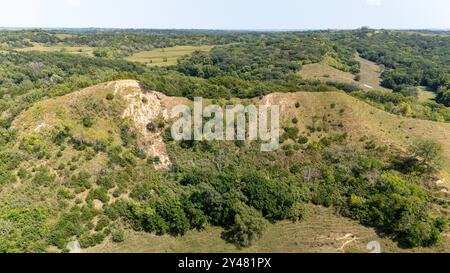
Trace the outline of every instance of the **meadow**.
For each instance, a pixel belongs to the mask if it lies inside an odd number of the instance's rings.
[[[124,59],[130,61],[143,63],[150,66],[168,66],[175,65],[180,57],[186,56],[196,51],[203,52],[207,52],[211,50],[212,46],[203,45],[201,46],[179,46],[164,48],[159,48],[147,51],[138,52]]]
[[[49,46],[37,43],[34,43],[32,47],[18,48],[17,51],[24,52],[36,51],[41,52],[56,52],[74,54],[81,54],[87,56],[93,56],[93,51],[94,53],[95,49],[96,48],[84,45],[76,46],[70,46],[62,44],[58,44],[52,45]]]

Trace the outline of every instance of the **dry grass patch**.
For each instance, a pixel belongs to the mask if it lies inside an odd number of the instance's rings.
[[[383,68],[375,63],[360,57],[356,57],[360,63],[360,74],[361,78],[359,82],[360,85],[363,85],[363,88],[368,89],[376,89],[378,90],[391,91],[381,86],[381,73],[383,72]]]
[[[299,72],[300,76],[306,79],[312,79],[319,80],[324,82],[329,81],[335,81],[347,83],[352,84],[356,84],[358,83],[354,80],[355,76],[351,73],[342,71],[332,67],[325,61],[313,64],[304,65]]]
[[[93,56],[93,53],[96,48],[91,47],[87,46],[70,46],[59,44],[57,45],[47,46],[40,44],[36,43],[31,47],[17,49],[17,51],[24,52],[36,51],[43,52],[63,52],[73,54],[80,54],[88,56]]]
[[[206,52],[211,50],[212,46],[205,46],[178,46],[167,48],[159,48],[148,51],[139,52],[132,55],[126,58],[126,60],[135,62],[139,62],[144,63],[150,66],[166,66],[175,65],[178,59],[183,56],[188,55],[196,51]]]
[[[435,100],[436,96],[436,93],[431,91],[429,91],[424,87],[419,87],[419,95],[418,100],[422,102],[432,101]]]
[[[356,81],[356,76],[349,72],[345,72],[335,68],[329,65],[329,60],[325,59],[325,60],[319,63],[304,65],[299,72],[300,76],[306,79],[310,79],[319,80],[323,82],[332,81],[339,82],[356,85],[365,90],[380,90],[389,91],[391,90],[381,87],[381,79],[382,67],[372,62],[362,58],[358,57],[357,58],[361,65],[360,80]]]

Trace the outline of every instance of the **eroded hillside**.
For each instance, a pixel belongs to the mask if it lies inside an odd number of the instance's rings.
[[[306,92],[270,94],[260,99],[243,100],[233,99],[231,103],[281,105],[281,124],[285,131],[280,150],[262,155],[253,144],[231,143],[176,143],[165,135],[171,123],[169,113],[174,106],[181,104],[190,105],[190,101],[184,98],[169,97],[159,92],[144,90],[136,80],[124,80],[105,83],[60,97],[39,102],[16,118],[11,126],[16,132],[17,143],[8,150],[20,157],[12,182],[1,187],[2,203],[13,207],[30,206],[42,213],[42,222],[36,222],[36,228],[43,234],[32,238],[28,250],[34,251],[38,249],[63,250],[70,240],[79,240],[83,248],[89,248],[107,240],[124,241],[124,230],[131,229],[162,234],[182,235],[194,228],[201,229],[208,225],[218,225],[225,228],[225,235],[235,231],[237,215],[250,218],[261,229],[251,238],[231,237],[229,241],[246,246],[261,236],[268,220],[301,220],[307,207],[302,204],[310,200],[317,204],[340,207],[342,211],[363,207],[376,181],[387,181],[400,188],[403,195],[417,195],[416,203],[429,202],[419,188],[424,181],[428,182],[427,191],[443,202],[448,202],[448,187],[450,140],[450,125],[402,117],[386,113],[344,93],[334,92],[312,93]],[[409,173],[401,174],[382,161],[397,156],[408,156],[407,148],[414,140],[423,138],[435,140],[443,145],[445,150],[445,163],[440,174],[421,177]],[[328,161],[334,164],[350,164],[336,167],[345,170],[345,180],[358,176],[358,183],[366,183],[349,195],[339,187],[340,197],[331,192],[323,198],[325,182],[337,187],[341,175],[327,169]],[[267,203],[282,201],[280,205],[266,208],[264,203],[253,203],[251,193],[246,191],[246,187],[257,187],[260,195],[266,190],[251,181],[259,181],[269,188]],[[427,220],[417,224],[434,231],[432,220],[441,213],[449,213],[444,206],[434,205],[432,213],[426,214]],[[416,245],[423,245],[434,238],[421,238]],[[269,171],[263,175],[252,172],[251,168]],[[230,217],[226,211],[234,211]],[[221,208],[222,212],[210,211]]]
[[[157,166],[167,168],[171,163],[160,133],[148,130],[147,125],[158,120],[167,121],[172,106],[182,103],[188,104],[187,99],[175,98],[170,98],[161,93],[153,91],[144,91],[136,80],[123,80],[98,85],[61,97],[40,102],[20,116],[13,122],[12,127],[19,132],[18,137],[24,139],[33,138],[34,135],[45,135],[49,136],[56,130],[66,128],[73,133],[73,137],[87,144],[95,144],[95,142],[109,142],[113,145],[119,143],[121,126],[128,122],[136,129],[139,145],[149,157],[159,157],[160,161]],[[47,149],[52,149],[52,143],[44,143]],[[91,124],[85,124],[88,120]]]

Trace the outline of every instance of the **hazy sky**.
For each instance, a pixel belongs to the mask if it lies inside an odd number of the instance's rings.
[[[450,0],[0,0],[0,27],[106,27],[129,28],[190,28],[213,29],[300,29],[353,28],[364,26],[376,28],[450,28]]]

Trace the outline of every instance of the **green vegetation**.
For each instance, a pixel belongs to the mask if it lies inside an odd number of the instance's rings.
[[[349,33],[338,34],[334,39],[340,43],[355,48],[362,57],[380,64],[384,65],[386,69],[382,76],[384,87],[399,91],[408,86],[425,86],[436,92],[440,92],[449,88],[449,77],[448,73],[449,69],[448,45],[450,38],[449,36],[427,36],[416,34],[386,31],[376,31],[368,29],[361,29],[360,31]],[[353,37],[358,37],[357,43]]]
[[[448,125],[409,118],[450,122],[449,97],[448,36],[422,36],[397,32],[363,29],[352,31],[282,32],[277,33],[201,31],[45,31],[41,30],[1,31],[0,82],[0,233],[0,252],[46,252],[53,246],[64,252],[68,242],[78,240],[83,248],[93,247],[103,242],[124,243],[131,231],[178,237],[212,226],[220,227],[222,239],[240,248],[251,247],[275,223],[282,221],[302,222],[312,204],[328,207],[341,215],[377,229],[406,248],[435,246],[447,230],[449,196],[435,184],[448,171]],[[135,123],[140,117],[125,115],[131,103],[136,107],[157,107],[145,93],[151,90],[159,91],[168,96],[189,99],[200,96],[225,105],[237,102],[250,103],[274,92],[274,101],[285,104],[280,150],[268,153],[260,152],[260,142],[175,142],[167,135],[171,122],[159,117],[139,125]],[[385,90],[368,90],[352,83],[356,77],[361,83],[365,76],[359,56],[385,66],[381,83]],[[351,82],[344,82],[329,75],[324,81],[303,78],[298,72],[307,65],[324,63],[350,76]],[[148,147],[158,141],[157,136],[164,140],[163,154],[153,153]],[[313,96],[290,96],[296,91],[313,92],[336,91]],[[436,94],[435,98],[423,99],[422,87]],[[413,129],[414,123],[425,125],[423,130],[436,129],[434,133]],[[121,79],[137,79],[143,89],[134,81],[104,83]],[[164,104],[181,98],[163,98]],[[129,94],[140,91],[135,102]],[[362,103],[356,99],[363,100],[380,109]],[[426,139],[432,133],[443,135]],[[345,105],[339,96],[349,99]],[[397,115],[388,115],[378,109]]]
[[[136,53],[126,58],[126,60],[135,62],[139,62],[144,63],[150,66],[168,66],[177,64],[177,60],[182,57],[193,53],[197,51],[202,52],[208,51],[213,47],[209,46],[176,46],[174,47],[165,48],[159,49],[155,49],[148,51],[144,51]]]

